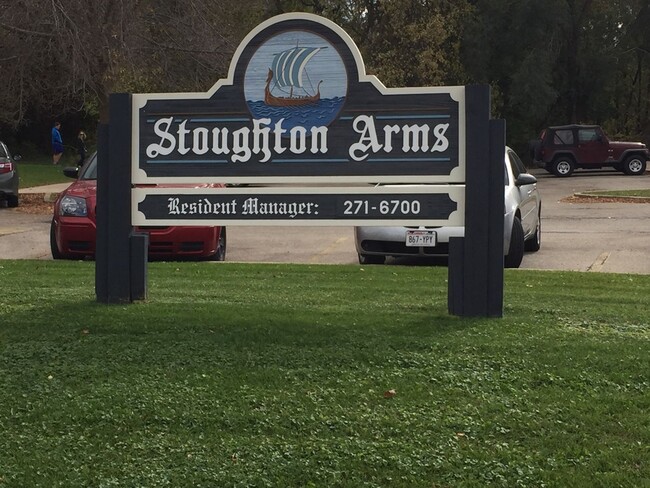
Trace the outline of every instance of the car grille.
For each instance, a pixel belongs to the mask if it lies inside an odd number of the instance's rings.
[[[70,251],[78,251],[76,252],[88,251],[91,249],[91,245],[89,241],[70,241],[69,240],[68,245]]]
[[[174,252],[174,246],[173,242],[166,241],[162,242],[150,242],[149,247],[149,252],[154,255],[157,254],[170,254]],[[203,251],[204,247],[204,241],[189,241],[187,242],[181,242],[179,246],[179,252],[184,253],[199,253]]]
[[[204,242],[200,241],[196,242],[182,242],[181,245],[181,251],[184,252],[199,252],[203,251],[204,246]]]

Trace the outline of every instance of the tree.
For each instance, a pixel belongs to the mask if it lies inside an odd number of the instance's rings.
[[[634,2],[614,2],[618,16],[616,23],[616,31],[612,36],[617,40],[615,57],[613,59],[616,68],[608,89],[611,94],[612,115],[608,124],[608,129],[619,134],[637,134],[645,140],[650,142],[650,31],[648,27],[650,23],[650,4],[646,1],[641,0]]]
[[[464,63],[471,83],[486,83],[491,85],[493,97],[493,116],[506,119],[509,143],[522,153],[528,140],[537,135],[538,129],[546,123],[560,96],[557,75],[566,71],[558,71],[557,65],[563,43],[557,20],[557,13],[562,7],[563,0],[550,0],[543,2],[524,0],[517,2],[506,0],[481,0],[473,3],[475,8],[465,27],[466,33],[462,51]]]
[[[472,82],[491,83],[495,100],[494,114],[507,120],[509,142],[523,153],[528,140],[536,136],[543,126],[575,122],[599,123],[626,137],[635,137],[648,127],[648,100],[650,81],[647,65],[650,60],[650,51],[645,48],[648,44],[648,3],[643,0],[550,0],[543,2],[532,0],[474,0],[475,9],[463,45],[463,61]]]
[[[367,71],[377,76],[385,85],[394,87],[457,84],[463,81],[465,75],[460,60],[462,23],[470,8],[465,1],[417,0],[394,0],[387,2],[376,0],[322,0],[313,3],[318,13],[327,17],[340,25],[353,37],[363,56]]]
[[[489,83],[493,94],[493,115],[507,119],[509,142],[519,150],[546,125],[573,122],[598,122],[617,135],[650,137],[650,6],[645,0],[382,0],[169,0],[0,0],[0,52],[3,86],[0,96],[0,126],[17,127],[69,113],[89,113],[106,121],[108,93],[115,92],[205,91],[218,79],[225,76],[235,50],[242,38],[265,18],[291,11],[309,11],[333,20],[351,35],[362,53],[368,72],[376,75],[386,86],[415,86]]]
[[[0,45],[5,54],[1,61],[5,85],[1,95],[0,121],[15,127],[27,122],[29,112],[59,114],[82,110],[96,110],[102,120],[106,120],[108,94],[121,91],[179,91],[206,90],[219,78],[224,76],[238,42],[249,29],[259,21],[260,1],[244,0],[243,4],[234,0],[215,2],[166,0],[0,0],[0,24],[5,32]]]

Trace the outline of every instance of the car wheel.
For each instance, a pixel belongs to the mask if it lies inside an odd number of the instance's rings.
[[[364,265],[377,264],[384,264],[385,260],[385,256],[378,255],[374,255],[358,254],[358,259],[360,264]]]
[[[18,207],[19,203],[19,199],[18,195],[9,195],[7,198],[7,206],[11,208],[13,208]]]
[[[624,173],[628,175],[641,175],[645,172],[646,168],[646,162],[641,157],[637,156],[631,156],[624,162],[623,169]]]
[[[217,249],[215,253],[211,258],[214,261],[225,261],[227,240],[226,237],[226,227],[221,227],[219,238],[217,244]]]
[[[513,225],[508,254],[505,256],[504,263],[505,268],[518,268],[523,260],[524,248],[524,234],[522,225],[519,217],[515,217],[513,221]]]
[[[54,218],[51,223],[50,232],[50,244],[51,252],[53,259],[57,260],[58,259],[64,259],[63,255],[60,251],[57,244],[56,239],[55,231]]]
[[[569,157],[558,157],[552,164],[552,171],[556,176],[561,177],[566,177],[570,176],[573,172],[575,168],[575,164],[573,160]]]
[[[524,247],[525,251],[535,252],[539,250],[541,246],[541,225],[542,227],[541,218],[541,208],[538,214],[538,220],[536,228],[534,233],[529,239],[525,241]]]

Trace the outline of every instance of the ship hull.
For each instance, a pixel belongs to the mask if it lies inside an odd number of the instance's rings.
[[[292,107],[316,104],[320,101],[320,84],[319,82],[317,94],[311,96],[293,97],[280,97],[276,96],[271,93],[270,85],[273,77],[273,73],[270,69],[265,86],[265,94],[264,101],[266,105],[281,107]]]

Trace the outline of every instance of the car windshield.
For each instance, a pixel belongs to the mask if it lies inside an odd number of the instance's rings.
[[[0,158],[7,158],[9,157],[5,148],[4,144],[0,143]]]
[[[82,169],[80,174],[79,179],[84,180],[97,180],[97,155],[96,153],[89,157],[86,163]]]

